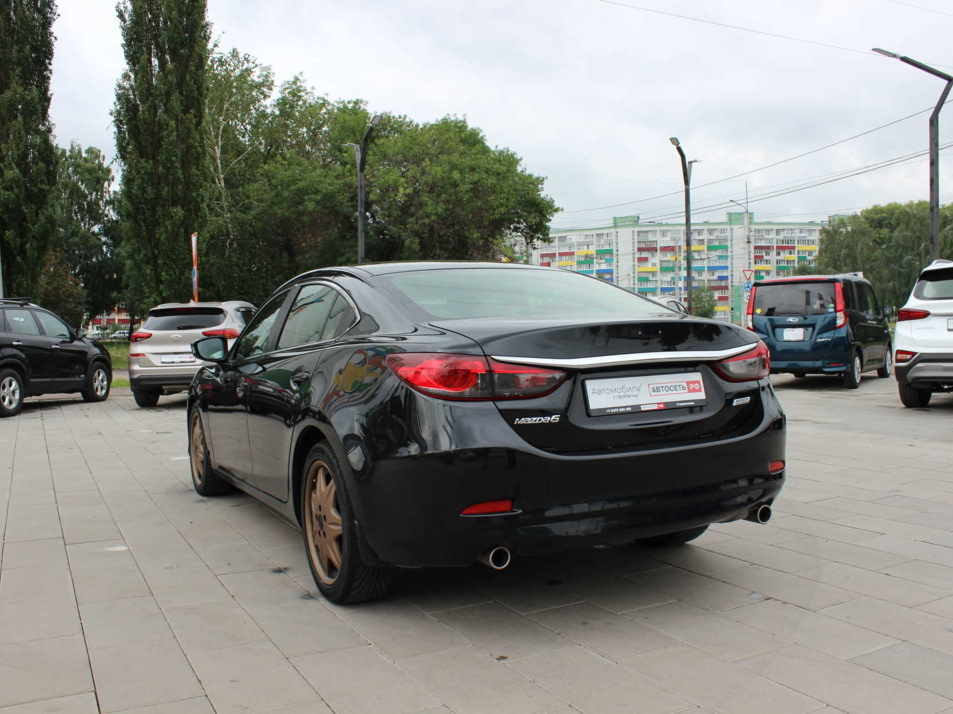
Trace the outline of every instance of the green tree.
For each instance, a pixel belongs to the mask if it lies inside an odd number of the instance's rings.
[[[925,201],[871,207],[853,215],[835,217],[829,226],[822,229],[816,269],[820,273],[861,272],[872,282],[882,302],[887,305],[900,305],[905,302],[921,268],[929,263],[929,208]],[[941,256],[953,255],[953,238],[950,228],[953,223],[953,206],[942,207],[940,218],[940,238]]]
[[[551,198],[542,194],[543,179],[523,171],[519,157],[509,150],[489,148],[481,131],[468,125],[464,119],[448,117],[434,123],[409,127],[379,142],[368,160],[370,229],[368,254],[377,260],[421,259],[500,259],[512,251],[508,247],[515,239],[529,244],[547,238],[549,221],[557,209]]]
[[[57,314],[75,329],[81,328],[86,312],[84,308],[85,292],[79,279],[71,274],[72,263],[64,251],[54,250],[48,253],[48,258],[38,278],[34,299],[36,303]]]
[[[56,246],[67,273],[80,281],[83,289],[83,303],[87,314],[96,314],[107,311],[120,302],[120,266],[114,254],[113,238],[115,233],[114,198],[112,188],[113,174],[101,151],[94,147],[83,148],[74,142],[68,149],[58,149],[58,178],[55,191],[58,225]]]
[[[191,295],[191,233],[203,235],[209,192],[209,166],[203,122],[206,97],[206,73],[209,50],[209,31],[205,0],[122,0],[117,8],[122,34],[126,68],[117,85],[113,117],[115,126],[117,155],[122,171],[119,213],[122,223],[121,253],[125,266],[127,305],[135,314],[157,302],[188,299]]]
[[[715,311],[717,304],[717,298],[713,291],[706,287],[697,288],[692,291],[692,306],[693,314],[699,317],[710,318],[714,317]]]
[[[49,199],[56,180],[56,154],[49,117],[51,68],[53,55],[52,25],[57,15],[54,0],[0,0],[0,263],[2,267],[0,295],[27,295],[33,292],[55,232],[55,214]]]

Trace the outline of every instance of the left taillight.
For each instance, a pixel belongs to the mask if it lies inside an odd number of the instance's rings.
[[[144,331],[135,331],[130,336],[130,342],[136,342],[148,339],[152,337],[152,333]]]
[[[230,340],[239,337],[239,331],[233,328],[218,328],[216,329],[211,329],[203,331],[202,335],[209,337],[216,336],[220,336]]]
[[[724,379],[734,382],[748,381],[767,377],[770,373],[770,353],[764,342],[759,340],[754,348],[737,356],[726,359],[712,364],[712,368]]]
[[[425,394],[447,400],[476,401],[523,399],[543,396],[555,390],[566,378],[566,372],[530,366],[503,363],[477,355],[434,353],[402,353],[389,355],[386,360],[389,367],[397,377],[414,389]]]

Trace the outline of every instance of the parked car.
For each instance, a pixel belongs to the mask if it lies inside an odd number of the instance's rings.
[[[201,338],[191,349],[204,362],[191,387],[188,404],[189,455],[195,491],[208,497],[237,486],[301,526],[311,573],[320,592],[334,603],[377,599],[388,591],[393,566],[463,566],[478,560],[498,569],[508,566],[512,554],[530,554],[595,544],[627,543],[642,539],[677,544],[699,537],[710,524],[746,518],[765,520],[784,482],[785,417],[769,382],[768,348],[749,331],[727,323],[674,314],[616,286],[573,272],[525,265],[481,263],[393,263],[313,270],[286,283],[265,303],[230,350],[223,337]]]
[[[767,344],[771,355],[772,373],[788,372],[800,377],[810,374],[840,375],[846,388],[858,388],[864,372],[876,370],[878,377],[885,378],[892,375],[892,358],[891,337],[887,319],[892,309],[881,307],[871,283],[857,273],[839,275],[801,276],[760,280],[753,284],[747,305],[745,325]]]
[[[130,335],[129,330],[121,329],[114,332],[110,335],[110,339],[114,341],[121,341],[125,342],[129,341],[129,337]]]
[[[190,343],[204,336],[221,336],[231,342],[238,336],[255,309],[251,303],[243,301],[175,303],[163,304],[151,309],[142,325],[130,335],[129,376],[131,390],[136,403],[141,407],[151,407],[157,404],[159,397],[187,390],[201,363],[197,362],[190,349]]]
[[[85,400],[93,402],[105,400],[109,396],[112,374],[111,359],[106,349],[72,329],[57,315],[30,302],[28,298],[0,299],[0,417],[14,416],[20,412],[24,398],[49,393],[67,393],[80,392]]]
[[[909,298],[898,313],[894,339],[896,374],[900,398],[905,407],[926,407],[930,401],[933,393],[953,391],[953,260],[936,260],[922,270]]]

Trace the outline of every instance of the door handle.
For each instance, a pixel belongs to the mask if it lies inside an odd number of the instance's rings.
[[[17,340],[13,340],[11,344],[14,346],[22,346],[22,341]]]
[[[51,349],[54,350],[58,350],[60,349],[60,345],[51,345]]]

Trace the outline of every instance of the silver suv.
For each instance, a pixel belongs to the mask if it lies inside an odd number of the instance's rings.
[[[894,360],[900,398],[905,407],[926,407],[934,392],[953,392],[953,260],[936,260],[922,270],[910,296],[898,313],[894,339]]]
[[[209,336],[223,336],[231,343],[239,334],[256,309],[251,303],[241,301],[225,302],[171,303],[163,304],[151,309],[141,327],[130,335],[129,373],[130,385],[134,399],[140,407],[151,407],[157,404],[159,396],[185,391],[202,363],[195,358],[191,351],[191,342]]]

